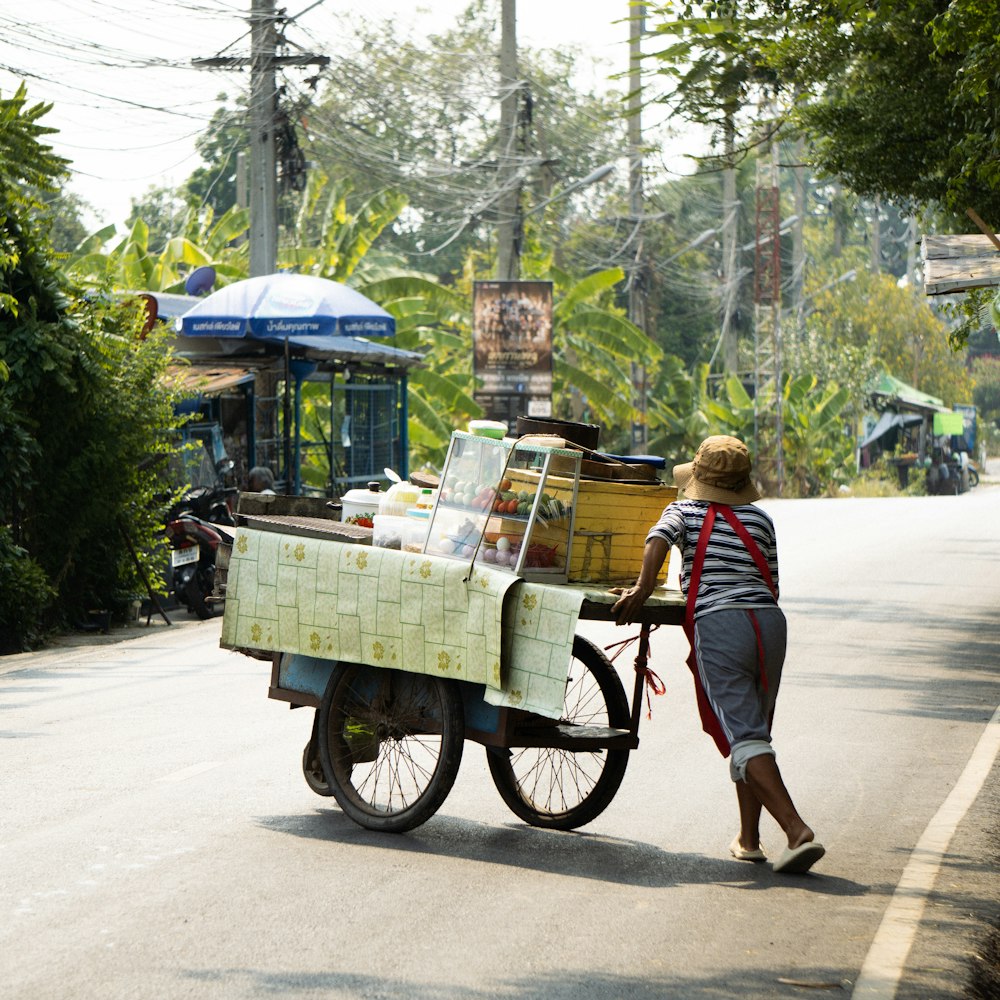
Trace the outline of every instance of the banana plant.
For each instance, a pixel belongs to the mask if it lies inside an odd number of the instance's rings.
[[[852,477],[855,471],[853,462],[854,440],[841,414],[851,399],[849,390],[830,384],[817,391],[817,378],[808,374],[793,378],[785,378],[783,421],[784,435],[785,495],[817,496]]]
[[[715,425],[706,410],[706,404],[710,402],[708,387],[709,366],[703,363],[696,366],[691,373],[686,370],[681,359],[667,354],[659,366],[647,376],[648,449],[651,453],[665,457],[670,464],[688,461],[700,442],[714,430]]]
[[[65,273],[78,284],[93,286],[109,286],[126,291],[156,291],[179,294],[185,292],[184,279],[193,269],[202,266],[213,266],[221,285],[245,277],[247,272],[247,245],[236,243],[249,227],[249,215],[246,209],[232,208],[216,221],[210,207],[201,212],[189,209],[185,221],[183,234],[169,239],[158,252],[149,246],[149,228],[141,218],[136,220],[126,235],[116,244],[110,245],[118,233],[114,225],[106,226],[86,238],[63,266]]]
[[[550,266],[550,276],[554,283],[553,338],[554,368],[553,391],[554,410],[557,416],[572,419],[584,419],[601,424],[604,429],[602,444],[608,450],[627,450],[632,424],[642,416],[633,404],[633,365],[649,370],[655,369],[664,356],[656,343],[625,317],[612,301],[614,289],[625,278],[621,268],[603,269],[576,282],[568,273]]]
[[[637,415],[631,403],[631,363],[654,367],[663,355],[658,347],[609,303],[613,288],[625,277],[619,268],[599,272],[578,281],[553,266],[546,277],[554,283],[553,334],[553,403],[556,416],[599,421],[607,430],[605,441],[615,442],[614,428],[621,428],[621,439]],[[471,297],[414,274],[364,284],[360,290],[392,313],[397,321],[396,346],[424,353],[425,366],[409,372],[409,433],[413,463],[441,467],[452,431],[483,414],[474,397]]]
[[[387,309],[396,319],[396,347],[422,353],[424,364],[408,372],[408,430],[411,466],[441,468],[452,431],[466,426],[468,421],[482,416],[482,408],[475,402],[472,363],[472,336],[471,303],[468,297],[418,274],[407,274],[375,281],[360,287],[361,292]]]
[[[279,249],[281,265],[289,269],[345,283],[365,260],[381,232],[396,220],[408,203],[407,197],[399,191],[382,190],[349,209],[347,200],[352,188],[348,182],[333,183],[320,169],[310,171],[297,216],[292,241]]]
[[[850,392],[833,384],[818,388],[818,378],[811,374],[792,376],[786,374],[782,379],[782,407],[783,495],[806,497],[819,495],[853,475],[853,441],[841,413],[850,400]],[[712,424],[712,433],[731,434],[749,442],[756,436],[757,450],[755,465],[767,491],[774,491],[777,485],[772,471],[776,452],[776,428],[767,415],[774,414],[775,405],[773,385],[759,392],[755,401],[738,378],[730,375],[723,383],[723,397],[705,400],[704,409]]]

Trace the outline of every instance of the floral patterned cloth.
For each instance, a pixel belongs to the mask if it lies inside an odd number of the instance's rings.
[[[504,571],[458,560],[240,527],[236,534],[229,567],[221,646],[286,652],[438,675],[486,685],[487,702],[524,709],[557,719],[561,714],[574,633],[584,594],[583,590],[524,582]]]

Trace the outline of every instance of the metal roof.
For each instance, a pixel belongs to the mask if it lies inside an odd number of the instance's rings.
[[[192,362],[190,363],[176,363],[168,365],[168,372],[185,388],[206,395],[216,394],[255,379],[255,370],[244,366],[228,366],[210,362]]]

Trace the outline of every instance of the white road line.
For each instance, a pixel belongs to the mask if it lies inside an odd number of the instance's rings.
[[[968,763],[953,789],[927,827],[913,851],[873,940],[852,993],[852,1000],[891,1000],[895,996],[902,973],[925,907],[927,896],[932,888],[954,832],[977,797],[1000,751],[1000,706],[985,728]]]
[[[193,765],[168,774],[156,779],[161,782],[179,782],[221,766],[222,762],[215,762],[209,761]]]

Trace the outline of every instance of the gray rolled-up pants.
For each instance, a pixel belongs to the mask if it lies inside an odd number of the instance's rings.
[[[747,761],[754,756],[774,752],[771,742],[771,723],[786,650],[787,630],[785,617],[777,606],[751,609],[737,608],[715,610],[696,618],[694,624],[694,647],[700,680],[709,702],[731,747],[730,772],[734,781],[745,780]],[[759,658],[757,635],[751,615],[757,619],[763,651],[763,666]]]

